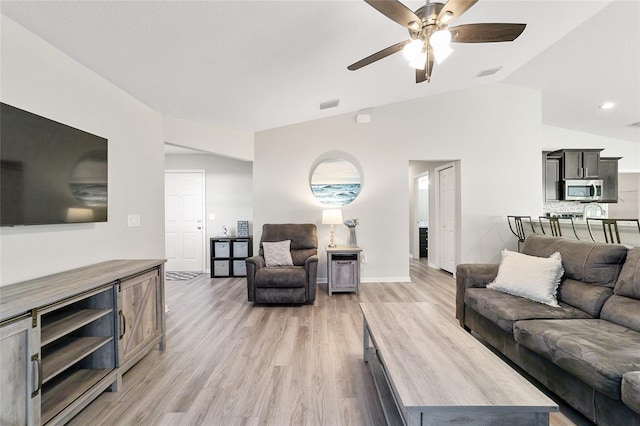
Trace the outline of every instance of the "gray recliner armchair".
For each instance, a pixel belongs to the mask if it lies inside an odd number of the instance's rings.
[[[317,268],[318,262],[317,248],[318,244],[316,225],[312,224],[264,224],[260,242],[259,255],[251,257],[246,259],[248,298],[249,302],[284,304],[313,304],[316,296]],[[279,242],[285,240],[291,240],[290,252],[293,265],[287,266],[266,266],[264,255],[263,242]]]

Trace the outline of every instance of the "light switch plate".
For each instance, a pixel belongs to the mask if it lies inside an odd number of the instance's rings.
[[[141,223],[141,219],[139,214],[129,214],[128,217],[128,227],[140,227]]]

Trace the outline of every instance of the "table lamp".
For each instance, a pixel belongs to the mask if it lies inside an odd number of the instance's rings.
[[[334,225],[342,223],[342,211],[339,209],[330,209],[328,210],[323,210],[322,220],[322,224],[326,225],[330,225],[330,242],[328,246],[332,248],[336,246],[334,239]]]

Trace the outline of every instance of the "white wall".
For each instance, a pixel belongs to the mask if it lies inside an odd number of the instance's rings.
[[[396,281],[409,279],[409,262],[407,252],[409,245],[409,199],[408,160],[460,160],[461,210],[461,240],[458,262],[498,261],[500,250],[506,246],[515,248],[515,240],[505,225],[505,215],[523,212],[536,213],[542,211],[540,145],[541,101],[539,92],[499,83],[376,108],[372,115],[372,122],[366,125],[355,124],[353,113],[256,133],[254,173],[254,218],[256,231],[266,222],[309,222],[318,224],[321,248],[328,242],[328,227],[320,224],[322,207],[314,198],[309,188],[310,169],[318,157],[329,151],[343,151],[357,159],[364,173],[362,191],[353,203],[343,208],[344,218],[359,218],[358,243],[363,248],[367,261],[362,270],[364,281]],[[338,227],[337,242],[346,242],[345,227]],[[326,277],[326,271],[321,263],[319,276]],[[327,260],[321,249],[321,261]]]
[[[181,146],[192,148],[236,159],[252,161],[254,157],[254,133],[237,129],[225,128],[211,125],[177,118],[164,116],[164,134],[166,142]]]
[[[210,259],[209,250],[209,238],[219,236],[219,232],[222,226],[226,225],[232,236],[237,234],[237,220],[248,220],[250,224],[250,234],[252,233],[253,223],[252,163],[247,161],[241,161],[214,155],[203,154],[199,155],[166,155],[165,160],[165,170],[179,170],[192,169],[205,170],[205,227],[207,240],[206,259]],[[208,219],[212,213],[216,216],[214,220]],[[210,262],[206,261],[207,268]]]
[[[164,258],[164,224],[163,175],[164,165],[162,116],[2,15],[1,28],[2,44],[1,61],[1,101],[6,103],[103,137],[108,139],[109,171],[108,190],[109,200],[108,223],[32,226],[0,229],[0,286],[113,258]],[[127,217],[129,213],[141,214],[141,228],[127,228]]]

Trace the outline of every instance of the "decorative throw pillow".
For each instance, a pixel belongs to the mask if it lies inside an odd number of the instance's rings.
[[[526,298],[555,307],[559,307],[556,296],[558,287],[564,271],[560,252],[555,252],[548,258],[532,256],[506,250],[502,250],[502,258],[496,278],[492,283],[488,284],[487,288]]]
[[[293,264],[290,249],[291,240],[283,240],[285,241],[273,242],[264,242],[262,243],[265,261],[267,267],[282,266],[292,266]]]

